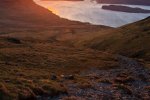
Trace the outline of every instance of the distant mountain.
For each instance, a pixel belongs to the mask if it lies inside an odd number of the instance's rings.
[[[95,0],[99,3],[103,3],[112,4],[124,4],[137,5],[145,5],[149,6],[150,5],[150,1],[148,0]]]
[[[31,0],[1,0],[0,3],[0,30],[7,27],[7,30],[10,26],[10,28],[14,27],[17,28],[35,27],[36,25],[36,29],[38,27],[42,27],[55,26],[55,25],[59,26],[66,25],[70,25],[78,23],[78,22],[69,21],[69,20],[61,18],[58,16],[49,11],[49,10],[42,7],[36,4]]]
[[[138,58],[143,58],[147,60],[150,60],[150,41],[149,43],[150,37],[150,17],[147,18],[138,22],[136,22],[132,24],[126,25],[119,28],[113,29],[106,31],[101,32],[93,33],[93,37],[91,36],[87,38],[87,37],[82,39],[78,44],[78,45],[82,45],[88,47],[90,47],[94,49],[102,50],[123,55]],[[95,34],[97,35],[94,35]]]

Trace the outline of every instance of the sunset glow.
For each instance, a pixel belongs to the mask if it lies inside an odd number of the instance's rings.
[[[48,8],[48,10],[49,10],[53,13],[57,15],[58,13],[58,11],[56,9],[52,8]]]

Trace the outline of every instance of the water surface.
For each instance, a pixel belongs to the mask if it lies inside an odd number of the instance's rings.
[[[88,22],[92,24],[99,25],[104,25],[113,27],[117,27],[130,23],[143,19],[149,16],[150,16],[150,14],[136,13],[131,13],[121,12],[105,10],[102,9],[102,5],[110,5],[108,4],[98,4],[95,2],[91,2],[90,0],[80,1],[45,1],[35,0],[37,4],[41,4],[40,5],[45,7],[52,11],[54,13],[63,18],[67,18],[67,19],[79,21],[84,22]],[[127,5],[125,6],[135,7],[139,7],[145,9],[149,9],[150,11],[150,6],[145,6],[131,5]]]

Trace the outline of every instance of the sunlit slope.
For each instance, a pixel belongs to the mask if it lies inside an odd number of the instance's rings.
[[[115,29],[107,31],[94,33],[94,34],[98,34],[91,37],[85,38],[79,41],[78,45],[82,45],[96,49],[101,50],[105,50],[110,52],[117,53],[128,56],[133,57],[142,58],[146,58],[144,59],[150,60],[150,17],[149,17],[145,19],[135,23],[120,27],[120,28]]]

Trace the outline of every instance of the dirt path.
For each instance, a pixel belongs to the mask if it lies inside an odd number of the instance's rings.
[[[66,95],[61,95],[57,97],[52,98],[40,99],[38,100],[150,100],[150,71],[147,69],[141,64],[136,61],[136,60],[122,56],[118,56],[119,68],[118,67],[113,69],[104,70],[92,69],[86,72],[81,73],[80,76],[83,77],[88,80],[86,84],[86,82],[84,82],[79,85],[78,83],[70,82],[66,81],[62,82],[67,88],[68,90],[68,94]]]
[[[68,87],[70,91],[69,90],[69,95],[79,100],[113,100],[111,99],[120,100],[127,100],[131,99],[142,100],[146,100],[150,99],[150,71],[147,69],[142,65],[136,61],[132,59],[122,56],[118,56],[118,59],[120,67],[116,69],[104,70],[100,70],[92,69],[88,72],[86,72],[87,74],[84,73],[87,79],[88,77],[90,81],[89,83],[90,83],[89,87],[87,84],[86,88],[81,88],[79,87],[75,84],[69,84]]]

